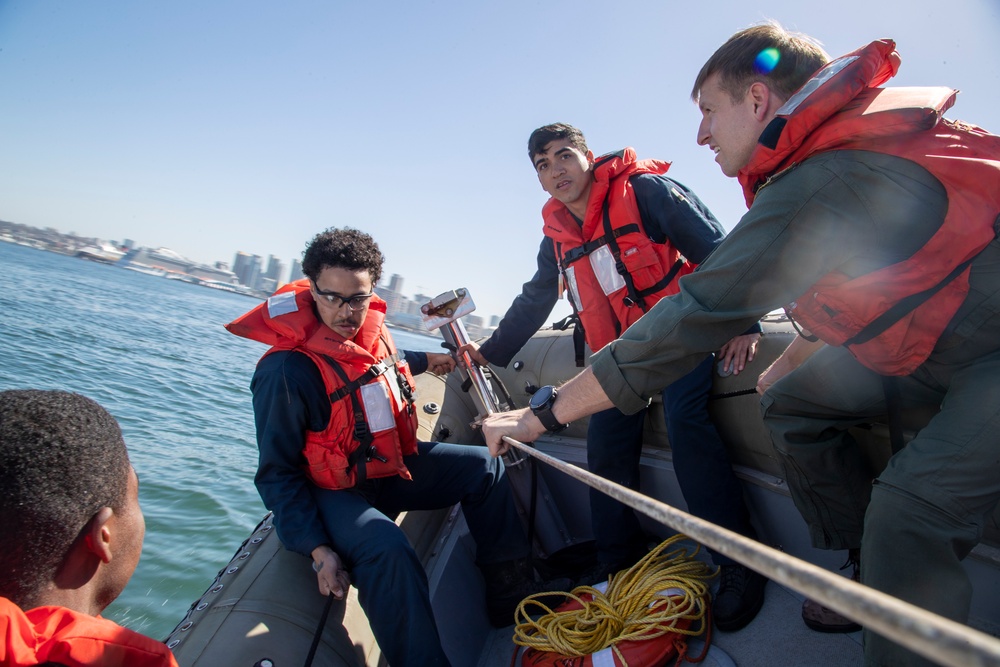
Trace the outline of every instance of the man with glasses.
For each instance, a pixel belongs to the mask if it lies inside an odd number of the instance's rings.
[[[567,587],[568,582],[536,582],[527,557],[530,548],[516,512],[501,460],[491,458],[486,447],[417,442],[412,374],[423,372],[448,373],[455,363],[449,354],[397,351],[385,323],[386,303],[372,292],[381,275],[383,256],[370,235],[351,228],[333,229],[317,234],[304,253],[302,266],[307,279],[283,287],[268,300],[227,326],[232,333],[272,345],[258,364],[251,385],[260,458],[255,483],[286,548],[311,556],[321,594],[342,598],[353,582],[382,652],[393,667],[409,665],[447,665],[432,612],[426,575],[414,550],[393,519],[402,510],[445,508],[460,502],[477,548],[477,561],[486,581],[487,613],[496,627],[512,624],[515,605],[530,593]]]

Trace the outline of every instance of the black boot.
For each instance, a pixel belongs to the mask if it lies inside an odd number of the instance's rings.
[[[560,578],[543,581],[538,580],[526,557],[509,561],[479,565],[486,584],[486,603],[489,620],[494,627],[503,627],[513,624],[515,609],[525,597],[536,593],[553,591],[558,592],[569,591],[573,583],[567,578]],[[559,605],[565,598],[561,595],[552,595],[539,599],[542,603],[551,606]]]
[[[756,572],[738,563],[733,563],[720,566],[720,583],[712,605],[712,613],[716,627],[720,630],[730,632],[743,628],[753,620],[762,607],[767,579]]]

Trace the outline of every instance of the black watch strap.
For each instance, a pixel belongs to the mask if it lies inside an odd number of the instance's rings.
[[[549,387],[543,387],[549,394],[546,400],[540,405],[533,400],[530,407],[533,413],[547,430],[552,433],[557,433],[567,428],[568,424],[561,423],[557,420],[552,412],[552,408],[558,392],[553,388]]]

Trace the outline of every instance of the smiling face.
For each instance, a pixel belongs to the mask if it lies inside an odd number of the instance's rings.
[[[314,297],[321,320],[343,338],[350,340],[357,334],[367,315],[370,305],[370,299],[363,300],[363,306],[358,310],[352,310],[349,304],[340,299],[329,300],[317,292],[337,295],[347,300],[351,297],[371,295],[373,286],[370,273],[367,269],[351,270],[341,267],[325,266],[312,284]]]
[[[593,180],[591,169],[593,162],[593,153],[588,151],[585,155],[575,147],[570,139],[557,139],[548,144],[543,151],[535,154],[533,160],[539,182],[545,191],[552,197],[566,205],[573,214],[582,219],[585,215],[587,202]]]
[[[726,176],[735,177],[741,168],[748,164],[761,133],[773,116],[768,103],[772,97],[764,84],[757,82],[750,86],[740,101],[734,102],[730,94],[720,86],[718,74],[713,74],[706,79],[699,93],[698,102],[702,115],[697,137],[698,145],[708,145],[715,154],[715,159]]]

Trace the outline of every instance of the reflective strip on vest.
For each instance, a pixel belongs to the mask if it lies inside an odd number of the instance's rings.
[[[607,244],[603,244],[589,255],[590,264],[601,287],[604,295],[608,296],[625,287],[624,277],[618,272],[614,258]]]
[[[298,306],[296,300],[296,293],[292,291],[288,291],[273,295],[267,299],[268,316],[272,319],[286,314],[293,313],[298,311]]]
[[[571,266],[564,269],[564,274],[566,278],[567,288],[574,305],[577,312],[582,312],[584,309],[583,304],[580,298],[579,291],[575,275],[575,268]]]
[[[366,421],[371,432],[377,433],[395,428],[394,414],[389,395],[389,391],[383,382],[377,381],[361,386],[359,390],[364,409]]]

